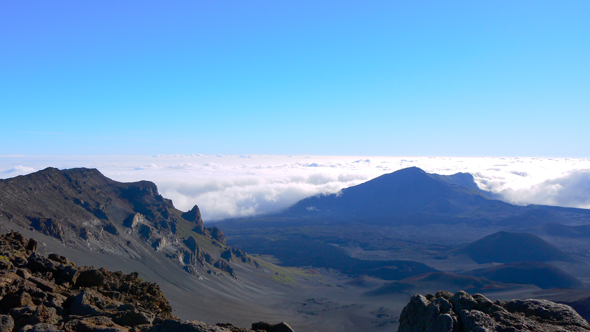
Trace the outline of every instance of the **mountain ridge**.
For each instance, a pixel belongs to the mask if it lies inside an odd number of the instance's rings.
[[[237,224],[243,221],[254,223],[266,220],[280,221],[297,220],[326,220],[342,221],[351,220],[378,225],[445,223],[443,224],[468,223],[492,224],[502,226],[519,224],[521,228],[537,226],[547,222],[574,223],[584,220],[590,223],[590,210],[539,205],[520,206],[511,204],[497,199],[497,195],[480,189],[475,182],[473,175],[466,173],[458,173],[450,175],[430,174],[417,167],[410,167],[386,174],[355,186],[345,188],[337,193],[316,195],[302,199],[291,206],[280,212],[244,218],[234,218],[221,221],[219,224]]]
[[[61,170],[50,167],[43,170],[23,176],[0,180],[0,221],[15,224],[25,228],[31,228],[58,239],[68,246],[88,246],[131,257],[139,257],[146,254],[141,244],[143,242],[157,251],[163,250],[189,273],[197,276],[209,273],[226,273],[235,277],[229,260],[222,258],[223,253],[232,249],[226,246],[224,234],[216,227],[205,227],[201,218],[199,208],[195,205],[189,212],[183,212],[176,209],[171,200],[162,197],[154,183],[146,181],[124,183],[111,180],[95,169],[81,168]],[[246,254],[233,248],[244,259],[244,263],[254,263]]]
[[[408,214],[426,212],[446,214],[451,213],[462,213],[468,211],[470,206],[477,206],[486,205],[492,202],[500,203],[491,199],[475,186],[458,185],[458,183],[466,183],[469,176],[461,173],[445,177],[439,175],[433,176],[416,167],[411,167],[381,176],[356,186],[346,188],[335,194],[313,196],[302,200],[286,210],[285,214],[296,214],[309,215],[314,213],[338,215],[360,215],[374,217],[385,216],[389,214]]]

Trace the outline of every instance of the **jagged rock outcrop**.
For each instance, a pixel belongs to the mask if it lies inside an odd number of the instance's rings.
[[[244,263],[248,263],[252,262],[252,259],[243,251],[237,248],[230,248],[221,254],[221,258],[223,258],[227,260],[228,261],[240,261]]]
[[[530,299],[506,301],[492,301],[480,294],[471,295],[461,290],[454,294],[442,291],[433,295],[429,294],[424,296],[418,294],[413,296],[400,315],[400,320],[399,332],[420,332],[424,331],[439,332],[495,331],[499,332],[510,331],[534,332],[541,331],[590,331],[590,324],[569,306],[545,300]]]
[[[203,222],[201,216],[200,210],[196,204],[192,209],[186,212],[181,215],[184,219],[193,223],[198,227],[199,226],[204,227]]]
[[[216,227],[205,227],[202,219],[200,211],[196,204],[192,209],[187,212],[181,214],[182,218],[192,223],[194,227],[193,229],[196,233],[208,236],[220,243],[220,244],[225,245],[225,235]]]
[[[176,209],[171,201],[162,197],[154,183],[147,181],[124,183],[111,180],[95,169],[80,168],[61,170],[54,168],[48,168],[38,172],[0,181],[0,223],[12,224],[22,228],[33,229],[59,240],[68,247],[80,247],[136,259],[151,255],[145,250],[155,250],[174,260],[183,269],[196,277],[208,273],[218,276],[236,276],[230,264],[243,264],[245,259],[222,262],[221,253],[232,248],[226,246],[224,233],[216,227],[205,227],[198,206],[185,213]]]
[[[219,228],[215,227],[208,227],[207,230],[212,238],[223,245],[227,244],[226,243],[225,235],[223,233]]]
[[[22,332],[49,331],[84,332],[88,331],[137,332],[165,332],[170,331],[203,332],[207,331],[230,332],[248,332],[253,330],[235,327],[230,324],[213,325],[196,321],[181,321],[172,314],[172,309],[158,285],[141,280],[137,273],[127,274],[89,267],[76,266],[65,257],[54,254],[45,256],[36,252],[37,242],[32,239],[27,239],[19,233],[13,232],[0,236],[0,332],[24,331]],[[270,325],[270,329],[257,329],[272,332],[293,331],[286,323]]]

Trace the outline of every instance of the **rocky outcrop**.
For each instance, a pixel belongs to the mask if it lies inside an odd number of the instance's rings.
[[[415,332],[428,331],[433,332],[502,331],[528,331],[532,332],[541,331],[590,331],[590,324],[569,306],[545,300],[529,299],[524,300],[500,301],[492,301],[480,294],[471,295],[461,290],[455,294],[440,291],[434,295],[429,294],[424,296],[418,294],[413,296],[401,313],[400,320],[399,332]]]
[[[149,325],[167,319],[174,319],[170,305],[156,284],[141,281],[137,273],[127,274],[88,267],[78,267],[63,256],[52,254],[47,257],[35,252],[34,240],[25,239],[20,233],[12,232],[0,237],[0,259],[6,263],[0,269],[0,314],[3,327],[13,324],[13,331],[40,329],[39,323],[47,325],[58,330],[77,331],[94,326],[106,327],[124,331],[134,326]]]
[[[236,262],[240,261],[244,263],[251,263],[252,259],[243,251],[237,248],[230,248],[221,254],[221,258],[223,258],[227,260],[227,261]]]
[[[134,228],[141,224],[145,224],[148,222],[147,221],[144,216],[140,213],[136,213],[132,215],[131,215],[126,219],[123,221],[123,225],[126,227],[130,228]]]
[[[260,322],[252,324],[252,328],[253,330],[270,332],[294,332],[294,331],[287,323],[283,322],[282,322],[278,324],[273,324],[266,322]]]
[[[181,321],[174,316],[170,305],[158,285],[141,280],[137,273],[127,274],[89,267],[76,266],[65,257],[54,254],[46,256],[36,253],[37,241],[27,239],[19,233],[12,232],[0,237],[0,332],[24,331],[22,332],[50,331],[83,332],[87,331],[138,332],[178,331],[197,332],[211,331],[226,332],[248,332],[253,330],[235,327],[230,324],[213,325],[196,321]],[[270,329],[263,328],[257,329],[272,332],[293,331],[286,323],[270,325]]]
[[[185,220],[192,222],[195,226],[199,226],[204,227],[203,224],[200,211],[197,205],[195,205],[192,209],[186,212],[181,215]]]
[[[174,260],[184,270],[197,277],[207,273],[219,276],[236,276],[231,265],[242,264],[250,257],[222,263],[221,253],[231,249],[225,245],[225,235],[216,227],[205,227],[198,206],[185,213],[176,209],[171,201],[162,197],[154,183],[146,181],[124,183],[111,180],[95,169],[80,168],[61,170],[54,168],[48,168],[38,172],[0,181],[0,224],[15,225],[19,228],[32,229],[58,239],[67,246],[84,248],[140,260],[151,255],[147,250],[155,250]]]
[[[209,227],[207,228],[206,228],[210,236],[218,242],[223,245],[227,244],[226,243],[225,235],[223,233],[219,228],[215,227]]]

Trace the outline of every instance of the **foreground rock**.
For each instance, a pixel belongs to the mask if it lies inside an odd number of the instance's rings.
[[[428,331],[433,332],[492,331],[590,331],[590,324],[569,306],[545,300],[528,299],[524,300],[500,301],[491,301],[481,294],[470,295],[462,290],[454,294],[447,292],[439,292],[434,295],[429,294],[424,296],[418,294],[413,296],[401,313],[400,320],[399,332],[409,332]]]
[[[253,331],[228,324],[213,325],[195,321],[181,321],[174,316],[170,305],[157,284],[142,281],[136,273],[127,274],[89,267],[79,267],[62,256],[52,254],[46,257],[36,252],[37,242],[33,239],[27,239],[19,233],[14,232],[0,236],[0,332],[19,331],[25,332],[44,331],[59,331],[78,332],[93,331],[126,332],[130,331],[161,332],[222,331],[242,332]],[[257,330],[273,332],[294,331],[286,324],[254,323],[253,327],[262,324]]]

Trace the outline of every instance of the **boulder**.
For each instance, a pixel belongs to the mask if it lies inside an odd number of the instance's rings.
[[[14,327],[14,321],[11,315],[0,315],[0,332],[12,332],[12,331]]]
[[[184,322],[176,320],[164,320],[161,324],[155,325],[146,332],[230,332],[232,331],[224,327],[208,324],[203,322],[193,321],[186,321]]]
[[[154,315],[144,312],[139,311],[135,308],[125,311],[120,311],[111,316],[114,322],[120,325],[128,326],[147,325],[151,325],[154,319]]]
[[[228,324],[213,325],[196,321],[180,321],[172,313],[172,308],[157,284],[140,280],[138,272],[127,274],[89,267],[77,267],[65,257],[54,254],[46,256],[27,248],[38,242],[29,240],[18,233],[10,233],[5,235],[0,235],[0,251],[5,260],[17,268],[10,270],[0,268],[0,332],[52,332],[56,331],[77,332],[97,331],[108,332],[168,332],[251,332],[253,331]],[[188,244],[193,246],[192,251],[185,248],[183,252],[190,264],[206,261],[233,275],[233,271],[224,259],[216,260],[210,255],[205,256],[195,239],[190,236]],[[293,332],[292,328],[285,323],[273,324],[268,323],[266,331],[275,332]],[[240,250],[229,250],[230,258],[241,259],[248,256]],[[184,261],[184,256],[179,256],[180,261]]]
[[[294,332],[294,331],[287,323],[283,322],[276,324],[272,324],[268,322],[259,322],[257,323],[253,323],[252,326],[252,330],[260,330],[270,332]]]
[[[99,269],[89,269],[81,272],[76,279],[75,285],[79,287],[85,287],[102,286],[105,282],[105,273]]]
[[[70,265],[65,265],[67,266],[64,266],[58,270],[56,275],[56,279],[58,279],[58,284],[61,280],[62,283],[65,282],[72,284],[76,284],[77,280],[80,275],[80,270]]]
[[[400,320],[399,332],[414,332],[423,331],[436,332],[513,331],[529,332],[541,331],[565,331],[590,332],[590,324],[569,306],[545,300],[528,299],[524,300],[515,300],[507,302],[492,301],[480,294],[471,295],[463,291],[459,291],[453,295],[447,292],[440,292],[434,295],[414,295],[401,313]]]
[[[37,324],[41,324],[54,325],[58,322],[60,317],[57,314],[55,308],[49,308],[43,305],[39,305],[34,311],[32,311],[33,307],[24,307],[23,310],[14,310],[10,312],[17,318],[14,326],[18,329],[18,328],[26,326],[36,326]]]
[[[27,325],[20,329],[20,332],[62,332],[62,330],[52,325],[44,323],[38,323],[40,324],[31,325]]]
[[[3,310],[8,311],[14,308],[21,307],[33,304],[33,299],[29,293],[22,291],[24,292],[11,292],[4,296],[0,302],[0,306]]]
[[[69,264],[69,260],[65,257],[54,253],[48,255],[48,259],[49,259],[62,264]]]
[[[270,329],[270,332],[294,332],[294,331],[287,323],[283,322],[280,323],[275,325]]]
[[[586,320],[582,319],[580,315],[568,305],[556,303],[547,300],[533,299],[526,299],[524,300],[514,300],[505,303],[504,308],[509,312],[521,315],[532,320],[542,323],[561,326],[578,326],[590,330],[590,325]]]
[[[274,325],[268,322],[258,322],[252,324],[252,330],[257,330],[270,331],[271,327]]]
[[[100,296],[95,292],[91,290],[84,290],[74,297],[70,307],[70,314],[78,316],[94,316],[101,315],[103,311],[98,308],[100,304]]]
[[[71,321],[66,324],[65,329],[66,331],[77,332],[128,332],[128,329],[113,322],[110,318],[102,316],[97,316],[93,317],[88,317],[80,319],[76,319]]]

